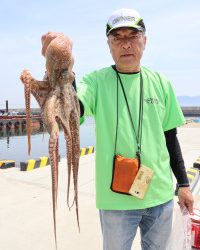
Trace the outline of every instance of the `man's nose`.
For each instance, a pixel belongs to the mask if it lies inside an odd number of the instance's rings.
[[[124,38],[122,46],[124,49],[128,49],[131,48],[131,43],[129,39],[125,38]]]

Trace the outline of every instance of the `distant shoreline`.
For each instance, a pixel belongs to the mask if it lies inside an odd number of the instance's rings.
[[[182,111],[184,115],[186,118],[189,117],[200,117],[200,106],[181,106]],[[25,115],[26,109],[24,108],[9,108],[8,111],[10,113],[22,113],[20,114],[24,113]],[[40,114],[41,112],[40,108],[31,108],[31,114]],[[5,107],[3,110],[3,108],[1,109],[0,107],[0,113],[2,113],[2,114],[6,112],[7,114]]]

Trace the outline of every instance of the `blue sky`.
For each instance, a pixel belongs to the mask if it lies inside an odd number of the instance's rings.
[[[170,0],[166,1],[152,0],[137,0],[133,1],[121,0],[103,0],[99,1],[89,0],[80,1],[74,0],[73,1],[61,0],[54,1],[48,0],[37,0],[33,1],[23,0],[1,0],[0,31],[0,54],[1,58],[0,63],[0,108],[5,106],[5,100],[9,100],[9,107],[24,107],[24,98],[23,87],[19,79],[19,75],[24,68],[29,69],[33,76],[39,80],[42,79],[45,69],[45,60],[41,54],[41,44],[40,39],[42,34],[51,31],[62,31],[72,38],[74,42],[73,50],[75,58],[75,64],[74,68],[78,82],[84,74],[93,70],[110,65],[113,63],[107,44],[105,33],[105,26],[109,15],[115,10],[124,7],[137,9],[143,17],[147,30],[147,46],[143,57],[142,64],[162,73],[166,75],[171,81],[177,95],[187,95],[191,96],[200,95],[200,81],[199,77],[200,67],[200,0]],[[32,107],[37,107],[36,103],[32,97]]]

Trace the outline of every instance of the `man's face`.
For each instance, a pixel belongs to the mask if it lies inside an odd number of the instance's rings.
[[[112,56],[118,70],[118,71],[123,72],[130,72],[139,71],[140,69],[140,62],[146,42],[146,37],[144,33],[131,28],[120,28],[111,32],[108,37],[108,43],[110,50]]]

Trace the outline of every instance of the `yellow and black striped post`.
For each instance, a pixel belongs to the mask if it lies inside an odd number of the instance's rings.
[[[199,170],[194,168],[188,168],[187,171],[187,175],[190,185],[193,181],[194,183],[194,180],[198,177],[199,173]]]
[[[94,147],[92,146],[88,147],[82,148],[80,150],[80,156],[83,156],[89,154],[94,153]]]
[[[11,160],[1,160],[0,163],[0,169],[5,169],[13,167],[15,167],[15,161]]]
[[[37,160],[31,159],[26,162],[20,162],[20,170],[23,171],[29,171],[37,168],[41,168],[46,166],[50,164],[50,161],[48,157],[44,156],[42,157],[39,158],[41,159],[35,159]],[[59,156],[59,160],[60,162],[60,158]]]
[[[190,186],[190,188],[192,191],[197,182],[199,177],[199,170],[194,168],[187,168],[186,171],[188,179]],[[177,196],[178,190],[178,184],[176,187],[175,193]]]
[[[193,162],[193,167],[196,168],[198,168],[200,171],[200,155],[194,163]]]
[[[29,160],[26,162],[20,162],[20,170],[23,171],[30,171],[37,168],[41,168],[46,166],[50,164],[50,161],[48,157],[45,156],[35,160],[33,159]],[[94,147],[92,146],[88,146],[90,147],[81,148],[80,151],[80,156],[83,156],[89,154],[94,153]],[[60,160],[60,155],[59,157],[59,162]]]

